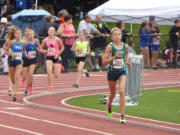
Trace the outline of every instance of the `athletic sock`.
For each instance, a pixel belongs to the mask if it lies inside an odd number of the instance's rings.
[[[108,112],[111,113],[112,113],[112,105],[110,104],[108,104]]]

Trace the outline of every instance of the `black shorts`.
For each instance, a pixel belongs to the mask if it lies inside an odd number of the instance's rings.
[[[47,56],[46,59],[46,60],[50,60],[54,63],[62,63],[60,55],[58,59],[54,59],[54,56],[50,57],[51,56]]]
[[[107,42],[105,37],[93,37],[95,38],[91,39],[90,44],[92,49],[94,50],[96,48],[105,48],[107,46]]]
[[[23,58],[23,67],[29,67],[31,65],[35,64],[35,66],[37,62],[37,58],[31,59]]]
[[[16,67],[18,65],[22,65],[23,63],[24,62],[20,60],[16,61],[18,60],[13,60],[12,57],[8,57],[8,63],[9,67]]]
[[[76,57],[75,60],[76,60],[76,64],[78,64],[82,61],[83,62],[85,62],[86,57]]]
[[[124,71],[108,71],[107,75],[108,81],[117,81],[121,76],[125,75],[126,77],[127,73],[126,75],[126,70],[122,70]]]

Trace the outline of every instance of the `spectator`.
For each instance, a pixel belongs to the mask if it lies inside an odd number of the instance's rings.
[[[73,23],[72,16],[70,15],[66,15],[68,16],[65,16],[64,20],[65,22],[61,24],[58,30],[58,35],[65,36],[65,38],[62,38],[63,43],[65,48],[64,52],[62,54],[62,63],[64,67],[65,72],[68,72],[69,64],[69,60],[75,57],[73,52],[71,50],[72,44],[73,46],[75,42],[75,38],[74,37],[76,36],[75,31],[75,29],[72,23]]]
[[[142,51],[144,62],[144,64],[146,68],[150,68],[150,63],[149,50],[148,45],[149,47],[149,42],[151,38],[151,37],[147,35],[148,33],[148,24],[145,22],[144,21],[141,25],[141,27],[139,31],[140,37],[140,46]]]
[[[148,34],[155,34],[155,28],[158,28],[158,24],[155,23],[155,16],[150,16],[149,19],[148,32]],[[152,35],[149,43],[149,53],[150,61],[150,65],[154,65],[151,63],[153,63],[152,58],[152,51],[151,46],[153,37]]]
[[[122,34],[122,42],[125,43],[126,43],[126,38],[127,36],[131,36],[132,34],[128,32],[125,28],[125,24],[121,21],[119,21],[116,25],[120,30],[121,28]]]
[[[131,54],[136,55],[136,53],[134,49],[135,47],[135,42],[131,40],[131,41],[128,42],[129,47],[128,48],[128,53]]]
[[[0,48],[2,48],[3,44],[4,46],[5,40],[4,39],[6,34],[7,34],[8,29],[7,25],[8,21],[7,23],[7,18],[3,17],[4,18],[1,18],[0,24],[1,22],[0,27]]]
[[[176,53],[178,45],[178,42],[180,34],[179,32],[180,30],[180,20],[178,19],[177,18],[174,22],[175,25],[172,27],[169,33],[170,35],[170,66],[172,66],[176,68],[177,63],[176,58]]]
[[[5,17],[1,18],[0,24],[1,22],[0,28],[1,26],[0,35],[0,56],[3,64],[2,65],[3,69],[3,73],[8,73],[8,70],[7,57],[8,59],[7,54],[6,56],[3,48],[2,48],[5,42],[5,40],[4,40],[8,30],[7,24],[8,22],[7,23],[7,18],[3,18]]]
[[[12,17],[13,16],[9,15],[7,17],[7,27],[14,25],[12,23]]]
[[[100,37],[96,35],[98,34],[95,34],[95,36],[91,41],[92,48],[95,52],[95,60],[94,58],[95,66],[96,70],[99,70],[99,63],[101,62],[98,62],[99,57],[101,57],[101,51],[104,51],[107,44],[106,37]],[[103,34],[108,36],[110,33],[110,31],[107,25],[107,23],[106,25],[103,21],[102,23],[102,14],[101,16],[100,14],[96,16],[96,20],[94,24],[92,25]]]
[[[156,35],[154,37],[153,35],[151,47],[152,57],[152,68],[155,69],[157,68],[158,60],[159,51],[161,50],[159,50],[160,46],[160,42],[162,41],[160,35],[160,29],[157,27],[154,28],[155,32],[154,34]]]
[[[92,22],[92,18],[88,15],[86,15],[83,21],[82,19],[79,24],[78,31],[78,33],[84,32],[84,34],[92,39],[93,38],[94,38],[93,34],[95,33],[101,36],[104,36],[104,34],[100,34],[102,33],[94,27],[91,22]],[[94,71],[95,70],[96,70],[94,66],[91,61],[90,57],[88,55],[87,58],[86,57],[88,63]]]
[[[64,17],[68,15],[69,14],[67,10],[63,9],[64,10],[60,10],[58,13],[59,20],[58,18],[57,23],[59,24],[66,22],[64,21]]]
[[[171,64],[170,63],[170,42],[168,41],[167,40],[165,48],[163,50],[162,54],[162,58],[165,60],[167,65]]]
[[[51,27],[55,28],[56,32],[58,29],[59,25],[56,23],[55,22],[54,18],[51,14],[50,16],[47,16],[45,17],[46,23],[44,26],[42,30],[41,30],[39,35],[42,36],[47,37],[48,35],[48,29]]]

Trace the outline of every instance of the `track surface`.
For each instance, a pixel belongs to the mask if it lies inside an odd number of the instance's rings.
[[[7,96],[8,87],[7,84],[7,76],[0,76],[0,128],[1,134],[6,135],[10,135],[14,134],[21,135],[42,135],[73,135],[77,134],[82,135],[89,134],[87,135],[105,134],[128,135],[177,135],[177,133],[170,132],[138,126],[127,125],[117,123],[93,118],[86,117],[70,113],[68,113],[43,109],[35,108],[23,105],[22,102],[24,95],[24,88],[19,88],[18,99],[16,103],[11,101],[11,97]],[[170,87],[176,86],[180,88],[180,70],[162,70],[154,71],[150,70],[144,72],[144,76],[145,88]],[[83,95],[99,93],[109,91],[106,89],[103,90],[79,92],[60,94],[49,96],[42,97],[32,100],[32,102],[47,105],[70,109],[76,110],[88,113],[91,113],[103,116],[106,113],[93,110],[72,107],[61,103],[62,100],[66,98],[79,95]],[[107,84],[106,77],[106,73],[102,72],[100,73],[92,73],[90,78],[83,77],[81,83],[80,89],[93,88],[98,88]],[[75,81],[76,77],[76,73],[70,73],[66,74],[62,74],[60,78],[53,81],[54,90],[69,90],[72,86]],[[34,87],[34,94],[46,92],[48,87],[47,84],[47,80],[45,75],[36,75],[34,78],[33,89]],[[173,128],[180,129],[180,124],[173,124],[136,118],[128,116],[127,119],[132,121],[136,121],[169,127],[169,128]],[[120,116],[116,113],[113,117],[117,118]]]

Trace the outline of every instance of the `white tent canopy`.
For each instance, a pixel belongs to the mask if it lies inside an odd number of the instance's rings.
[[[180,0],[111,0],[93,10],[89,12],[89,15],[95,18],[95,16],[99,14],[103,15],[105,21],[114,22],[121,20],[127,23],[141,23],[144,21],[148,21],[150,15],[151,16],[152,15],[156,17],[156,21],[158,24],[165,25],[171,25],[176,18],[180,18]]]

